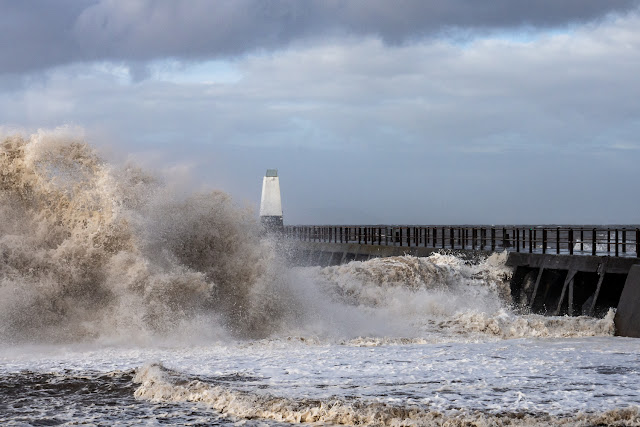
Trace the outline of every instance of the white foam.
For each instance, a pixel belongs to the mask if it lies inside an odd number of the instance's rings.
[[[203,404],[227,416],[248,419],[260,418],[293,423],[318,423],[327,424],[400,426],[439,425],[589,425],[593,424],[622,425],[640,425],[640,412],[638,406],[595,413],[581,413],[561,416],[518,410],[518,402],[528,399],[524,393],[518,391],[516,404],[509,409],[497,412],[485,411],[437,410],[429,404],[418,404],[409,402],[402,404],[333,397],[319,399],[278,397],[271,394],[241,391],[195,379],[191,379],[157,364],[143,366],[137,371],[134,381],[140,384],[135,393],[136,398],[147,399],[156,402],[195,402]]]
[[[511,308],[509,285],[511,270],[506,265],[506,252],[472,262],[450,255],[435,254],[424,258],[409,256],[382,258],[361,262],[353,262],[340,266],[321,268],[317,267],[297,269],[292,280],[299,284],[296,299],[306,301],[304,315],[299,327],[284,329],[284,333],[302,336],[332,337],[339,342],[350,342],[359,345],[377,345],[402,340],[409,342],[456,342],[533,337],[571,337],[612,335],[614,331],[613,310],[603,319],[580,317],[575,318],[517,314]]]

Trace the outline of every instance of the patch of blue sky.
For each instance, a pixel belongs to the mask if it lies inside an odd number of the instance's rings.
[[[495,30],[490,33],[490,37],[515,43],[520,43],[524,44],[539,41],[540,39],[558,36],[570,36],[575,33],[576,28],[574,26],[570,26],[542,29],[529,26],[526,26],[515,29],[511,29]]]
[[[100,79],[112,81],[121,84],[127,84],[131,82],[131,76],[130,67],[126,64],[121,62],[99,61],[91,63],[76,63],[55,67],[45,72],[45,76],[49,79],[71,78],[80,79]],[[29,82],[40,78],[40,73],[36,73],[30,74],[26,74],[25,77]]]
[[[173,59],[174,60],[164,60],[158,61],[148,64],[149,74],[151,79],[179,84],[232,84],[241,80],[242,74],[232,61],[218,60],[192,61],[181,61]]]
[[[543,28],[524,25],[515,28],[491,29],[465,29],[453,27],[445,30],[440,33],[440,38],[446,40],[453,45],[463,49],[471,48],[480,40],[496,40],[514,44],[530,44],[545,39],[557,36],[570,36],[576,33],[576,26],[569,26],[550,28]]]

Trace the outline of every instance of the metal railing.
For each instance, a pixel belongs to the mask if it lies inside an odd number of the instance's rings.
[[[628,257],[640,257],[640,228],[605,228],[525,226],[391,226],[384,225],[317,226],[284,226],[285,237],[303,241],[342,243],[352,243],[391,246],[421,247],[458,250],[508,251],[536,253]]]

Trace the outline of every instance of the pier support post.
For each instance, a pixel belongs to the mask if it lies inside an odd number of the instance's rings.
[[[491,250],[494,251],[495,251],[496,245],[496,233],[495,228],[492,227],[491,230]]]
[[[538,272],[538,273],[532,294],[531,293],[531,298],[529,302],[529,308],[532,309],[534,304],[537,293],[539,286],[545,267],[543,262]]]
[[[593,295],[593,299],[589,308],[586,314],[590,316],[593,316],[595,309],[597,301],[601,288],[606,272],[606,260],[598,266],[597,274],[598,272],[599,278],[596,287],[596,289]]]
[[[557,307],[553,315],[559,315],[566,293],[567,295],[567,290],[569,286],[573,287],[573,280],[577,271],[575,270],[569,270],[566,277],[560,297]],[[571,305],[573,301],[570,300],[569,303],[569,312],[573,311]],[[571,288],[571,294],[574,292]]]

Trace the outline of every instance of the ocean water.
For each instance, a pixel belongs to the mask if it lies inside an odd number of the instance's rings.
[[[61,130],[3,139],[0,152],[0,425],[130,425],[149,424],[228,425],[286,425],[297,423],[316,425],[640,425],[640,340],[614,337],[613,310],[601,319],[582,317],[543,317],[511,308],[508,282],[512,272],[505,265],[505,253],[472,262],[439,253],[426,258],[394,257],[325,268],[289,266],[282,254],[296,250],[295,246],[263,236],[252,212],[237,207],[225,193],[186,194],[176,185],[133,166],[106,163],[84,142]]]

